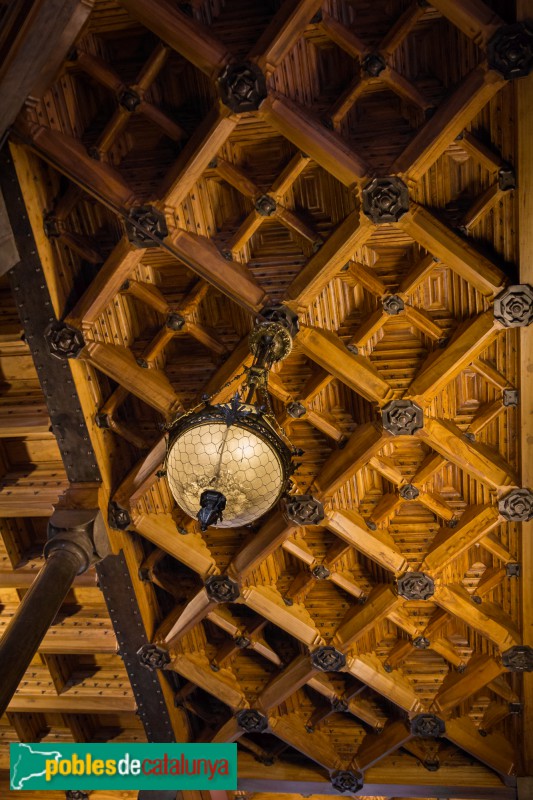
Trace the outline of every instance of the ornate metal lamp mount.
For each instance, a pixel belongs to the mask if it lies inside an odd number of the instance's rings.
[[[268,375],[272,365],[284,359],[291,351],[293,337],[298,329],[298,320],[294,312],[283,306],[271,306],[264,309],[249,337],[250,349],[254,357],[252,365],[240,376],[242,383],[230,402],[211,405],[208,397],[200,410],[194,409],[179,417],[170,425],[166,467],[169,487],[178,505],[189,515],[197,518],[204,532],[209,526],[230,527],[247,525],[271,509],[285,491],[293,471],[292,456],[294,452],[275,419],[267,393]]]

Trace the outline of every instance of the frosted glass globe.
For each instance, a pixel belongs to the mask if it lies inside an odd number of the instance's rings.
[[[195,519],[200,508],[200,497],[205,490],[214,490],[222,493],[227,499],[222,521],[217,522],[216,527],[223,528],[247,525],[264,514],[276,503],[284,489],[287,481],[287,455],[283,451],[287,449],[280,440],[276,447],[274,430],[266,439],[261,434],[261,426],[268,431],[268,423],[251,422],[251,427],[258,425],[257,431],[249,429],[237,421],[228,426],[223,420],[206,420],[204,414],[198,416],[198,424],[191,418],[188,426],[171,439],[166,463],[169,488],[177,503],[186,513]]]

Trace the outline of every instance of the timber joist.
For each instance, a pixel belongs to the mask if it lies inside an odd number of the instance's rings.
[[[72,372],[110,489],[108,521],[114,548],[126,550],[130,571],[137,565],[151,626],[137,657],[143,668],[180,681],[174,698],[166,682],[165,700],[178,706],[183,735],[198,741],[237,741],[247,770],[242,787],[262,792],[247,766],[250,753],[264,764],[265,790],[287,793],[291,778],[279,789],[276,776],[286,748],[299,754],[300,785],[320,794],[380,785],[381,796],[405,796],[390,775],[391,758],[424,765],[428,786],[450,749],[461,762],[465,797],[503,797],[516,772],[520,724],[508,705],[520,701],[520,685],[509,673],[533,671],[532,653],[519,628],[519,528],[533,516],[532,494],[519,477],[517,407],[520,397],[518,333],[533,321],[533,288],[511,277],[518,248],[513,216],[521,177],[508,121],[516,112],[511,81],[524,78],[532,62],[529,28],[509,28],[488,3],[420,2],[325,6],[315,0],[284,0],[274,13],[259,4],[194,4],[190,12],[167,0],[121,0],[116,49],[104,4],[97,1],[92,23],[77,41],[55,85],[21,111],[12,134],[12,152],[58,321],[46,335],[50,350]],[[228,401],[251,363],[247,337],[255,318],[268,303],[284,303],[300,317],[292,353],[272,373],[269,388],[277,418],[302,453],[291,495],[252,528],[201,530],[175,506],[166,483],[164,425],[208,396],[212,402]],[[27,479],[11,466],[17,455],[8,449],[0,494],[2,517],[17,516],[29,497]],[[13,412],[20,435],[42,434],[42,418],[19,410]],[[52,488],[38,483],[35,516],[47,514],[54,500]]]

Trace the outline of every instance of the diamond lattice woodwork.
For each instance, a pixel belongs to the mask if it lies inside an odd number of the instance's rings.
[[[152,642],[141,656],[147,666],[172,677],[167,694],[180,735],[196,741],[237,741],[243,757],[242,790],[294,793],[307,782],[324,782],[324,793],[382,786],[381,796],[404,796],[393,771],[420,768],[429,788],[457,779],[484,797],[509,797],[520,765],[522,676],[533,664],[520,628],[520,528],[533,514],[531,494],[521,481],[519,437],[520,329],[533,320],[533,290],[518,281],[516,81],[524,81],[532,60],[530,32],[516,24],[508,4],[475,2],[322,2],[307,0],[170,3],[166,0],[98,1],[54,85],[41,97],[28,100],[13,129],[11,149],[58,319],[49,345],[70,362],[104,479],[112,542],[127,549]],[[214,402],[229,399],[251,361],[246,339],[256,316],[272,302],[296,311],[301,325],[290,356],[274,369],[268,389],[277,418],[301,454],[290,500],[249,528],[201,530],[171,499],[164,471],[165,425],[209,396]],[[24,477],[8,472],[0,496],[2,517],[26,501]],[[41,495],[34,516],[47,516],[56,487]],[[265,786],[255,785],[253,759],[260,762]],[[15,412],[23,435],[26,423],[20,409]],[[18,500],[4,502],[14,484]]]

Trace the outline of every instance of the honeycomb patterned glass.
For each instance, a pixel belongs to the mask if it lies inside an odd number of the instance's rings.
[[[226,498],[226,507],[223,513],[223,519],[215,526],[221,528],[247,525],[267,512],[277,501],[284,487],[284,472],[280,458],[269,443],[256,434],[236,424],[229,426],[222,422],[206,422],[184,431],[171,446],[167,458],[167,478],[170,489],[178,505],[194,519],[200,509],[200,497],[205,489],[220,491]]]

